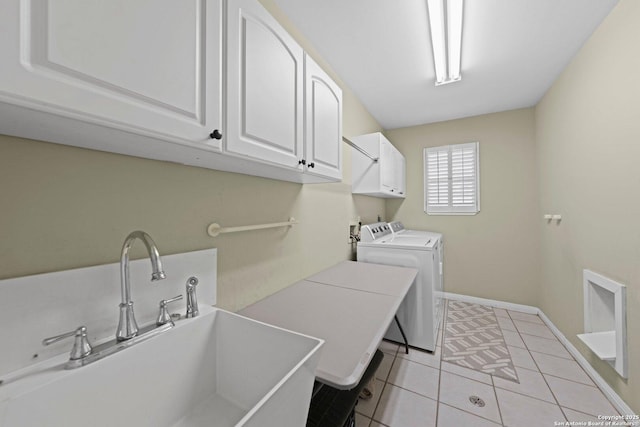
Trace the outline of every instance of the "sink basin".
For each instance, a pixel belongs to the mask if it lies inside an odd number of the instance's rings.
[[[324,341],[258,322],[222,310],[206,308],[198,318],[179,320],[171,330],[94,363],[75,370],[64,370],[66,357],[40,364],[18,378],[0,385],[0,425],[7,427],[40,426],[62,427],[101,426],[197,427],[202,426],[298,426],[305,425],[320,348]]]

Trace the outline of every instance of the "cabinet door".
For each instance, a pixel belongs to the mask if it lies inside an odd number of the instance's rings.
[[[387,192],[394,193],[396,176],[395,175],[394,147],[385,139],[381,137],[380,160],[379,158],[380,168],[380,185],[382,191]]]
[[[404,156],[396,149],[394,149],[394,154],[395,190],[394,192],[404,197],[406,190],[406,164]]]
[[[21,1],[4,1],[0,21],[4,31],[0,43],[3,64],[0,68],[0,99],[6,102],[141,134],[190,145],[194,143],[219,150],[221,142],[208,138],[213,129],[221,130],[221,0],[108,0],[43,0]],[[109,147],[95,147],[105,150]]]
[[[227,27],[227,113],[228,135],[224,146],[227,152],[270,162],[292,168],[302,168],[298,163],[303,157],[303,50],[264,8],[255,0],[230,0],[228,4]]]
[[[341,145],[342,131],[342,91],[338,86],[317,64],[311,57],[305,54],[305,123],[306,127],[305,144],[306,172],[339,180],[342,180],[342,149]]]

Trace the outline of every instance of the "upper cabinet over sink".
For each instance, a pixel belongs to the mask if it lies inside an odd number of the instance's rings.
[[[210,138],[209,134],[222,127],[221,67],[221,36],[222,18],[220,1],[124,0],[74,0],[21,2],[13,0],[3,3],[2,24],[6,34],[0,41],[3,64],[0,81],[0,99],[22,106],[140,134],[178,142],[203,144],[220,151],[221,141]],[[87,141],[88,148],[109,149],[103,146],[94,147]]]
[[[264,8],[253,0],[233,0],[229,2],[227,35],[228,53],[227,72],[229,137],[225,145],[229,152],[264,160],[295,169],[303,156],[303,141],[304,51]]]
[[[340,142],[342,138],[342,91],[338,86],[313,60],[309,55],[305,55],[305,122],[306,126],[305,143],[305,165],[309,173],[340,180],[342,176],[342,151]]]
[[[0,133],[105,151],[296,182],[324,182],[341,180],[342,101],[340,88],[309,58],[298,44],[256,0],[140,0],[133,2],[125,0],[44,0],[32,1],[6,0],[0,20],[5,36],[0,41]]]
[[[304,182],[341,180],[342,91],[265,9],[254,0],[230,0],[228,5],[227,52],[227,92],[228,135],[225,148],[227,152],[268,162],[304,172]]]

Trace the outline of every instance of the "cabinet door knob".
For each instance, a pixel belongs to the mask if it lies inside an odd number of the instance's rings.
[[[216,129],[209,135],[211,139],[215,139],[219,140],[223,137],[222,136],[221,132],[217,129]]]
[[[314,162],[310,162],[312,163],[309,163],[308,167],[310,168],[314,168],[315,166]]]
[[[300,159],[302,160],[299,160],[298,164],[306,165],[306,160],[304,159]]]

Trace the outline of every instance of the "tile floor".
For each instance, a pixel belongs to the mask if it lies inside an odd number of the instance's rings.
[[[494,309],[519,377],[520,384],[441,361],[442,328],[439,334],[437,350],[432,354],[411,349],[407,356],[403,347],[385,341],[380,347],[385,356],[376,374],[374,398],[369,401],[360,401],[356,407],[356,427],[482,427],[487,426],[536,427],[554,426],[567,421],[598,421],[598,415],[618,415],[613,406],[538,316],[519,312]],[[484,400],[485,407],[476,407],[468,400],[472,394]]]

